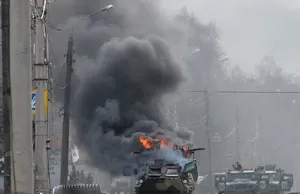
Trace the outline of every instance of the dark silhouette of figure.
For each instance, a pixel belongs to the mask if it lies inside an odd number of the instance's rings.
[[[76,179],[76,184],[79,184],[80,182],[80,172],[78,171],[76,171],[76,177],[75,181]]]
[[[77,184],[78,183],[77,180],[78,182],[77,178],[76,169],[74,164],[72,164],[72,171],[70,173],[69,178],[69,182],[68,180],[69,184]]]
[[[72,172],[69,176],[68,184],[76,184],[76,179],[75,181],[76,176],[75,178],[73,173]]]
[[[240,164],[238,160],[235,165],[232,165],[235,170],[241,171],[243,169],[241,164]]]
[[[86,177],[84,171],[85,170],[81,170],[80,172],[79,179],[81,183],[85,183],[86,181]]]
[[[88,175],[86,179],[86,184],[93,184],[94,180],[91,174],[92,173],[88,173]]]

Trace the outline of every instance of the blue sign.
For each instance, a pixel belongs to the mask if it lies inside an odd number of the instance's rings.
[[[31,101],[32,113],[34,116],[36,113],[36,90],[32,90],[32,91],[31,99],[32,97]]]

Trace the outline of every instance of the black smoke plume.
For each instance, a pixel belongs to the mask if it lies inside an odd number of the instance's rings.
[[[136,164],[148,159],[152,160],[156,157],[152,154],[142,155],[132,155],[131,153],[140,150],[141,145],[138,141],[138,136],[145,135],[155,138],[159,136],[169,139],[177,143],[190,142],[191,132],[183,130],[175,130],[166,118],[165,113],[165,97],[176,91],[185,78],[182,64],[173,52],[177,47],[173,46],[180,43],[174,37],[174,33],[177,37],[178,29],[160,13],[159,7],[155,1],[127,0],[129,1],[117,0],[110,1],[104,0],[73,0],[60,3],[53,11],[62,10],[59,14],[52,14],[52,21],[59,21],[55,24],[61,27],[59,22],[69,24],[76,18],[92,13],[109,4],[113,4],[114,8],[110,11],[95,16],[77,24],[74,33],[76,62],[73,80],[72,121],[75,126],[78,138],[78,142],[86,151],[93,165],[114,175],[119,175],[124,164]],[[62,45],[62,33],[57,36],[57,52],[66,47]],[[56,95],[60,101],[62,89]],[[63,78],[65,73],[57,72]],[[168,44],[172,38],[172,47]],[[174,156],[166,156],[168,160]],[[63,80],[58,76],[57,81]],[[64,22],[62,16],[66,17]],[[160,153],[160,158],[164,155]]]
[[[122,39],[114,39],[103,45],[100,50],[97,61],[98,66],[86,75],[77,91],[74,105],[73,118],[76,124],[77,134],[91,157],[93,164],[103,170],[108,170],[113,174],[118,174],[123,165],[132,163],[133,158],[129,157],[131,152],[138,151],[140,147],[137,136],[146,135],[154,137],[159,136],[171,137],[175,140],[178,138],[190,138],[182,131],[176,132],[166,121],[162,112],[163,103],[162,99],[166,93],[175,91],[184,78],[179,63],[172,54],[170,49],[164,40],[155,36],[150,36],[140,39],[130,37]]]

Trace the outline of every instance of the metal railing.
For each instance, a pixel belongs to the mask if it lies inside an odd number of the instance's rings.
[[[78,185],[61,185],[54,187],[52,194],[104,194],[104,192],[102,192],[99,185],[97,184],[80,184]]]

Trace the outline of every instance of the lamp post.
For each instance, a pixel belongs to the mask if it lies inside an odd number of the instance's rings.
[[[60,185],[66,185],[68,181],[68,168],[69,162],[68,164],[69,150],[69,130],[70,114],[70,110],[71,88],[71,83],[73,58],[73,38],[71,33],[68,43],[67,59],[66,66],[67,66],[66,77],[65,95],[64,104],[63,126],[62,139],[61,160]],[[93,16],[102,12],[107,11],[113,8],[113,5],[108,5],[99,11],[83,17],[78,20],[79,21]],[[73,31],[73,26],[72,28],[72,33]]]

